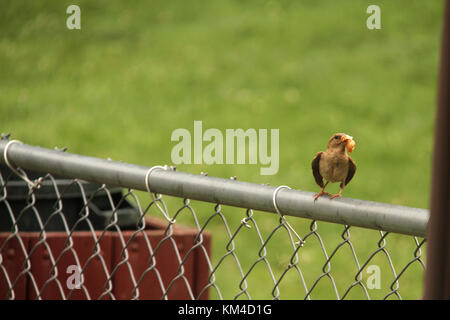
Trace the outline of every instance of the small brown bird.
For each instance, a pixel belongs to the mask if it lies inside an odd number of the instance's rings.
[[[314,201],[324,194],[330,195],[329,193],[324,191],[329,182],[340,182],[340,191],[335,195],[331,195],[330,199],[341,196],[341,194],[344,188],[352,179],[356,171],[356,166],[352,158],[347,153],[345,149],[346,147],[350,153],[354,151],[355,143],[352,137],[343,133],[336,133],[329,139],[327,148],[325,152],[318,152],[312,162],[312,170],[316,183],[322,188],[320,192],[314,196]],[[324,178],[327,182],[324,184],[323,180]]]

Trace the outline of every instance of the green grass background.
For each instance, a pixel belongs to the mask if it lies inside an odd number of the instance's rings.
[[[335,132],[345,132],[353,136],[357,144],[353,157],[359,168],[343,196],[425,208],[429,205],[430,167],[443,1],[375,1],[381,8],[382,30],[366,29],[366,9],[374,1],[198,1],[158,1],[144,2],[78,1],[81,11],[81,30],[70,31],[66,27],[66,9],[70,1],[31,1],[4,0],[0,13],[0,129],[25,143],[52,148],[68,146],[70,152],[146,165],[171,164],[171,132],[179,127],[193,130],[193,120],[202,120],[204,131],[208,128],[276,128],[280,130],[280,168],[277,175],[260,176],[260,165],[179,165],[177,170],[223,177],[237,176],[239,180],[317,191],[309,165],[315,153],[325,149],[328,137]],[[299,262],[308,287],[320,276],[325,259],[318,242],[311,239],[301,251]],[[279,230],[268,244],[267,255],[277,280],[289,263],[292,252],[285,231]],[[253,228],[241,230],[236,240],[236,252],[245,274],[257,258],[260,245]],[[331,270],[341,295],[353,280],[356,267],[350,251],[344,247],[333,260]],[[225,298],[233,298],[239,291],[240,275],[232,257],[227,257],[216,276],[217,284]],[[248,291],[252,298],[271,298],[272,281],[263,264],[259,263],[248,278]],[[413,257],[414,241],[409,237],[388,235],[387,247],[397,269]],[[361,265],[377,247],[379,233],[351,228],[351,237]],[[400,290],[403,298],[421,298],[423,272],[414,263],[401,279]],[[280,284],[280,298],[295,299],[305,297],[299,276],[290,270]],[[208,226],[214,237],[213,254],[215,263],[226,252],[227,232],[220,219],[214,219]],[[329,254],[341,240],[342,226],[319,222],[318,230]],[[373,261],[382,268],[382,289],[368,292],[374,298],[383,297],[389,290],[389,281],[393,279],[387,259],[378,254]],[[275,215],[254,212],[262,234],[265,239],[279,222]],[[223,212],[233,234],[246,211],[225,207]],[[328,278],[322,278],[313,292],[312,298],[335,298]],[[194,203],[201,224],[214,210],[214,205]],[[300,235],[308,233],[310,221],[290,220]],[[167,199],[172,212],[182,205],[181,199]],[[359,289],[355,288],[347,298],[364,298]],[[182,214],[181,223],[192,224],[189,214]],[[141,194],[142,202],[148,201],[148,196]],[[212,289],[211,298],[219,297]]]

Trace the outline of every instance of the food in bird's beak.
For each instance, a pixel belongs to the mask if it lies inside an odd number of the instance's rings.
[[[345,135],[346,136],[342,136],[342,138],[341,138],[343,142],[346,142],[346,146],[349,153],[352,153],[355,147],[355,142],[351,136]]]
[[[352,153],[355,147],[355,141],[353,139],[349,139],[346,144],[346,146],[348,150],[349,153]]]

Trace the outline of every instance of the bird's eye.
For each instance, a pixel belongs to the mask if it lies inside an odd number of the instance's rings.
[[[337,134],[335,137],[334,135],[334,139],[337,139],[335,140],[339,139],[339,137]]]

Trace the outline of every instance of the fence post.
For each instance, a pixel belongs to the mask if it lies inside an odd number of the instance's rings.
[[[427,231],[428,249],[425,282],[424,299],[450,299],[450,205],[449,201],[450,181],[450,174],[449,170],[450,160],[450,75],[450,0],[447,0],[445,5],[442,37],[441,60],[438,93],[434,147],[432,181],[430,211],[430,217]]]

